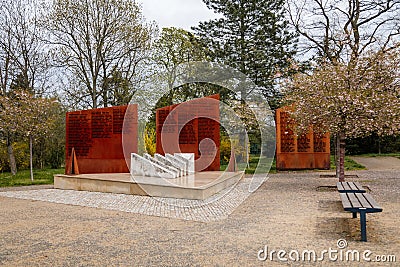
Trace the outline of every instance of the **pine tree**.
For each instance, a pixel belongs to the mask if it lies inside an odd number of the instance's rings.
[[[211,57],[218,62],[228,65],[240,71],[246,75],[261,89],[263,94],[270,102],[274,106],[273,102],[279,94],[276,89],[275,85],[277,76],[284,72],[283,70],[289,66],[291,58],[295,55],[295,48],[296,38],[295,34],[289,32],[288,23],[285,19],[284,14],[284,0],[203,0],[209,9],[213,9],[217,13],[221,14],[224,17],[204,22],[200,22],[199,26],[193,29],[211,53]],[[242,92],[242,100],[245,100],[248,92]]]

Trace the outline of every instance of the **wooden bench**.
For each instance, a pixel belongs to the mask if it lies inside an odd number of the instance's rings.
[[[360,213],[361,237],[361,241],[367,241],[366,226],[366,213],[382,212],[383,209],[380,207],[372,197],[372,196],[367,193],[340,193],[341,200],[345,211],[349,211],[353,213],[353,218],[357,218],[357,213]]]
[[[337,184],[337,188],[340,194],[341,193],[366,193],[366,190],[357,182],[338,182]]]

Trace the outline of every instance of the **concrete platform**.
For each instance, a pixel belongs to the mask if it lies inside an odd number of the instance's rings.
[[[167,179],[152,177],[135,176],[133,177],[128,173],[100,174],[64,175],[54,175],[54,188],[59,189],[115,193],[152,196],[173,198],[194,199],[203,200],[221,191],[222,190],[235,184],[243,177],[244,172],[232,172],[213,171],[209,172],[200,172],[182,177],[173,179]]]

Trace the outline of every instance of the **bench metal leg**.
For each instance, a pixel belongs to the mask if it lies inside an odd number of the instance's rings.
[[[357,212],[354,212],[352,213],[353,217],[351,218],[357,218]]]
[[[361,233],[361,241],[367,242],[365,241],[367,241],[366,224],[366,212],[361,211],[360,214]]]

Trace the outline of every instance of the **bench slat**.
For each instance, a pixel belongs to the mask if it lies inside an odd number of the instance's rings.
[[[350,182],[348,184],[351,189],[351,190],[356,191],[358,191],[359,190],[357,186],[354,184],[356,183]]]
[[[361,184],[357,182],[352,183],[354,184],[357,189],[357,190],[362,191],[366,192],[365,191],[365,190],[361,185]]]
[[[346,182],[344,182],[343,185],[344,189],[350,191],[351,189],[348,183]]]
[[[380,212],[384,211],[383,210],[372,197],[372,196],[367,193],[340,193],[340,196],[342,201],[343,207],[346,211],[357,212],[361,212],[361,211],[369,213]]]
[[[359,202],[362,206],[364,208],[373,208],[370,204],[366,199],[364,195],[365,194],[359,193],[355,193],[355,195]]]
[[[344,188],[342,184],[342,182],[337,182],[337,187],[339,191],[345,190],[344,189]]]
[[[340,193],[340,195],[344,209],[348,208],[352,208],[352,206],[350,202],[346,193]]]
[[[337,188],[340,194],[341,193],[365,193],[366,191],[359,183],[355,182],[337,182]]]
[[[361,203],[358,200],[354,193],[347,193],[348,197],[353,208],[361,208],[363,207]]]
[[[371,195],[367,194],[363,194],[366,199],[374,209],[381,210],[381,211],[383,210],[377,202],[373,199]]]

